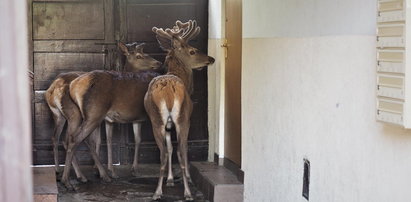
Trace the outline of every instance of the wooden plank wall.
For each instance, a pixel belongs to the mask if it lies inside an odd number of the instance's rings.
[[[100,69],[116,69],[112,65],[117,55],[113,56],[113,54],[117,54],[114,37],[113,8],[114,0],[31,0],[30,6],[33,12],[30,14],[32,45],[32,49],[34,80],[33,121],[34,125],[33,142],[33,164],[53,164],[53,157],[51,139],[54,126],[50,111],[44,99],[44,93],[58,74],[65,72],[76,71],[90,71]],[[77,154],[82,164],[91,164],[92,162],[87,148],[83,145],[79,147]],[[64,149],[60,143],[59,151],[59,157],[60,163],[64,163]],[[118,161],[117,156],[114,162]],[[113,151],[117,151],[116,146]],[[104,45],[110,43],[113,45]]]
[[[161,50],[155,37],[151,30],[153,26],[165,28],[172,26],[176,20],[186,21],[191,19],[195,19],[202,30],[198,36],[189,43],[205,53],[207,52],[208,30],[208,0],[120,0],[119,18],[121,19],[120,28],[120,38],[126,41],[134,41],[143,42],[147,44],[144,50],[160,61],[164,61],[165,53]],[[192,96],[194,107],[191,119],[191,123],[189,135],[189,149],[188,156],[190,160],[201,161],[207,160],[208,150],[208,116],[207,109],[208,105],[207,70],[205,69],[193,71],[194,87],[194,92]],[[142,125],[142,143],[140,155],[141,162],[159,162],[159,153],[152,134],[151,125],[149,121]],[[125,141],[128,151],[128,159],[132,160],[134,145],[134,141],[131,135],[127,135]]]

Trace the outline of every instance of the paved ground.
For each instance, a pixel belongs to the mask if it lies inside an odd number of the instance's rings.
[[[130,166],[116,166],[115,168],[120,178],[116,179],[109,183],[106,183],[99,179],[94,169],[90,166],[82,167],[83,172],[89,180],[87,183],[79,183],[74,176],[74,170],[72,173],[71,180],[72,184],[76,187],[76,191],[69,192],[62,183],[58,182],[58,191],[59,189],[58,200],[61,202],[86,201],[111,202],[130,201],[141,202],[152,201],[151,198],[155,190],[158,180],[159,165],[147,164],[139,165],[139,176],[135,177],[130,174]],[[182,182],[180,169],[174,166],[175,183],[175,187],[166,187],[164,182],[163,191],[163,197],[160,201],[170,202],[179,201],[184,201],[183,193],[184,187]],[[195,186],[190,185],[190,189],[196,201],[205,202],[203,194],[197,190]]]

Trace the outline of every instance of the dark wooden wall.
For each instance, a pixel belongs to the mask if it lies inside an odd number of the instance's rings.
[[[32,50],[34,77],[33,121],[34,125],[33,140],[33,164],[53,164],[51,138],[54,126],[49,109],[44,100],[44,92],[58,73],[72,71],[88,71],[98,69],[104,69],[117,70],[121,69],[121,57],[115,45],[117,41],[130,42],[143,42],[147,44],[145,51],[160,61],[164,61],[165,54],[159,47],[154,35],[151,30],[152,26],[163,27],[171,27],[177,19],[184,21],[191,19],[197,20],[202,31],[198,37],[192,41],[192,45],[205,52],[207,51],[208,28],[208,0],[46,0],[33,0],[30,4],[32,11],[31,19],[32,25]],[[189,148],[189,159],[194,160],[206,160],[208,153],[207,102],[207,73],[205,69],[194,73],[195,89],[192,98],[194,102],[194,110],[191,121]],[[113,144],[114,163],[131,164],[134,148],[131,124],[116,124]],[[139,160],[143,163],[159,162],[159,154],[152,135],[150,123],[147,121],[143,126],[143,140]],[[77,154],[83,164],[93,163],[86,147],[81,146]],[[102,161],[107,162],[104,131],[101,157]],[[64,149],[60,145],[60,160],[64,163]]]

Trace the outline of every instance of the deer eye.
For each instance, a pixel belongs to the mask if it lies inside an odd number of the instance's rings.
[[[189,53],[191,54],[189,55],[194,55],[195,53],[194,49],[193,51],[192,49]]]
[[[143,57],[140,55],[136,55],[137,60],[138,59],[142,59]]]

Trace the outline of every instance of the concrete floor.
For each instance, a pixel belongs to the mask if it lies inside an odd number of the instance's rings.
[[[130,169],[131,165],[123,166],[116,166],[115,169],[120,178],[114,180],[109,183],[102,182],[96,174],[96,171],[90,166],[85,166],[81,168],[89,181],[86,183],[81,183],[75,180],[74,171],[72,173],[71,182],[75,187],[77,191],[68,191],[62,183],[58,182],[58,201],[62,202],[85,201],[113,202],[127,201],[144,202],[153,200],[151,198],[155,190],[158,180],[159,168],[159,164],[141,164],[139,167],[139,176],[135,177],[131,175]],[[163,197],[160,201],[170,202],[179,201],[184,201],[183,190],[184,192],[184,187],[182,181],[180,169],[174,164],[173,169],[175,183],[175,187],[166,187],[164,182],[163,189]],[[201,202],[205,202],[204,196],[194,185],[190,185],[190,189],[195,200]]]

